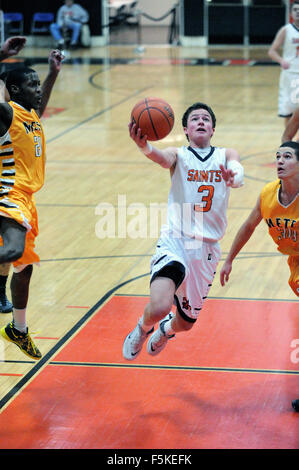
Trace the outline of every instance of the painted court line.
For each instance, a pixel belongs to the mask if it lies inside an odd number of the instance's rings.
[[[120,289],[129,284],[148,275],[148,273],[145,273],[120,283],[111,289],[92,307],[77,321],[63,337],[59,339],[55,345],[37,362],[33,363],[33,367],[17,382],[7,394],[0,399],[0,409],[7,405],[10,400],[37,374],[45,365],[59,365],[59,362],[51,360],[65,345],[90,318],[97,313],[110,298],[115,295],[122,295],[115,293]],[[244,372],[272,374],[299,375],[299,371],[293,371],[258,369],[219,368],[207,368],[176,366],[134,365],[130,364],[92,363],[84,363],[88,367],[125,368],[135,368],[165,370],[180,370],[209,371],[240,372]],[[61,365],[83,365],[79,363],[65,363],[61,362]],[[13,362],[26,362],[24,361],[10,361]],[[234,299],[237,300],[246,300],[244,299]],[[1,362],[11,362],[9,361],[0,361]],[[233,299],[225,299],[229,301]],[[148,295],[143,296],[148,298]],[[258,300],[265,300],[263,299],[255,299]],[[129,296],[134,297],[134,295]],[[30,361],[25,361],[29,363]]]
[[[0,410],[24,387],[49,361],[66,343],[89,319],[92,315],[97,313],[107,300],[114,295],[117,290],[134,281],[146,276],[148,274],[142,274],[116,285],[103,295],[101,299],[83,315],[81,319],[77,321],[75,325],[60,339],[58,341],[39,361],[34,363],[33,367],[6,393],[7,394],[0,399]]]
[[[281,299],[261,298],[257,298],[251,297],[253,298],[241,297],[236,297],[208,296],[207,300],[211,299],[222,300],[234,300],[238,301],[242,300],[247,301],[257,301],[278,302],[282,302],[295,303],[299,301],[295,299]],[[116,292],[115,297],[132,297],[141,298],[139,297],[149,298],[149,294],[138,294],[134,293],[130,294],[126,293],[117,293]]]
[[[43,339],[54,340],[58,340],[61,338],[57,337],[48,337],[38,336],[34,336],[34,339]]]
[[[89,306],[74,306],[70,305],[72,306],[66,306],[66,308],[83,308],[86,309],[91,307]]]
[[[115,368],[148,369],[164,370],[185,371],[204,371],[228,372],[251,373],[273,374],[292,375],[299,375],[299,371],[293,370],[286,370],[264,369],[237,368],[215,367],[184,366],[172,365],[133,364],[111,363],[98,363],[63,361],[51,361],[48,365],[61,366],[69,366],[92,367]]]
[[[23,375],[24,374],[9,373],[0,373],[0,376],[18,376],[22,377]]]

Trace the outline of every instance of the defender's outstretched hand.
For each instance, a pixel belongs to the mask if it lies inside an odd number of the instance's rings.
[[[24,48],[26,42],[26,38],[22,36],[17,36],[9,38],[2,44],[1,51],[3,55],[8,57],[16,55]]]
[[[49,61],[49,65],[52,71],[54,71],[59,72],[61,68],[61,64],[63,60],[65,57],[60,50],[55,49],[50,52],[48,60]]]

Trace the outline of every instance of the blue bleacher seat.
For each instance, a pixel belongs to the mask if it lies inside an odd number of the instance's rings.
[[[50,24],[55,21],[54,20],[54,15],[55,14],[51,13],[35,12],[32,19],[31,30],[31,34],[42,33],[48,33],[50,30]]]
[[[7,35],[16,34],[23,35],[24,27],[24,25],[23,14],[18,12],[6,12],[8,13],[4,13],[4,22]]]

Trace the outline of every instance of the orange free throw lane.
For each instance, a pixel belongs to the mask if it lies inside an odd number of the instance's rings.
[[[294,339],[298,338],[299,330],[298,303],[280,302],[208,299],[196,324],[189,333],[182,333],[169,342],[166,349],[159,356],[153,357],[148,355],[145,347],[134,363],[157,364],[194,365],[208,367],[225,367],[299,370],[298,364],[292,362],[294,348],[290,346]],[[122,344],[125,337],[134,327],[148,300],[146,297],[128,297],[116,296],[111,299],[76,337],[54,359],[58,361],[65,361],[121,363],[129,363],[122,358]]]
[[[106,304],[0,415],[0,448],[66,448],[79,449],[90,448],[139,449],[170,448],[297,448],[299,444],[298,434],[299,416],[291,410],[291,400],[299,395],[297,365],[292,360],[291,342],[298,334],[298,321],[295,315],[296,303],[216,300],[210,299],[201,315],[200,321],[189,334],[179,336],[171,341],[163,353],[155,358],[150,358],[144,350],[135,363],[123,361],[121,353],[123,338],[134,325],[147,300],[139,297],[114,297]],[[269,373],[275,369],[285,371],[284,373]],[[226,368],[226,370],[205,370],[209,368]],[[228,371],[233,368],[244,369],[239,371]],[[251,373],[245,369],[261,370]]]

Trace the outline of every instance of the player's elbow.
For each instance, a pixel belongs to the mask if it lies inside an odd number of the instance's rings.
[[[172,165],[171,162],[170,162],[167,160],[163,160],[160,162],[159,163],[161,167],[166,169],[170,169]]]
[[[275,50],[272,48],[271,47],[268,51],[268,56],[273,60],[275,60]]]
[[[163,154],[160,159],[159,162],[160,166],[161,166],[166,169],[170,169],[174,164],[175,163],[175,159],[171,156],[173,155],[166,154]]]

